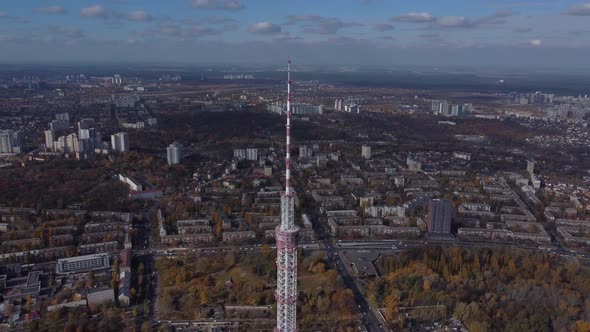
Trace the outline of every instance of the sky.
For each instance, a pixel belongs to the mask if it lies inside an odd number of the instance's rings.
[[[0,62],[148,62],[171,63],[281,63],[289,55],[301,63],[311,65],[400,65],[508,67],[586,68],[590,54],[590,2],[563,0],[536,1],[514,0],[204,0],[0,0]]]

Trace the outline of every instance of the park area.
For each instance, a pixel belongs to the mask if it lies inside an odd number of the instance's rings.
[[[274,296],[276,285],[276,254],[267,246],[262,246],[259,253],[220,252],[206,256],[187,256],[180,258],[159,257],[156,264],[158,275],[158,290],[157,313],[160,320],[200,320],[213,319],[246,321],[250,320],[274,322],[276,306]],[[300,252],[298,257],[299,267],[299,284],[298,319],[300,328],[304,329],[330,326],[332,331],[349,331],[356,327],[358,316],[352,291],[344,287],[339,275],[336,271],[327,267],[324,253],[320,251],[305,255]]]

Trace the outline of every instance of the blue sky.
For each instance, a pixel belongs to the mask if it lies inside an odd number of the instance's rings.
[[[565,0],[537,1],[515,0],[216,0],[115,0],[99,1],[77,0],[0,0],[0,61],[146,61],[169,62],[277,62],[289,53],[304,63],[379,64],[483,65],[584,66],[590,51],[590,2]]]

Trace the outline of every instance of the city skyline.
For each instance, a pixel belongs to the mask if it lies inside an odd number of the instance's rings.
[[[274,63],[290,54],[302,64],[407,64],[441,66],[450,65],[583,67],[590,52],[589,29],[582,29],[590,20],[590,3],[571,1],[550,2],[546,1],[472,1],[454,0],[444,5],[432,2],[409,3],[401,1],[357,0],[317,3],[306,1],[296,3],[240,0],[204,0],[161,2],[114,1],[33,1],[25,3],[12,3],[0,10],[0,44],[4,52],[0,56],[0,62],[75,61],[113,61],[198,63],[210,61],[244,63]]]

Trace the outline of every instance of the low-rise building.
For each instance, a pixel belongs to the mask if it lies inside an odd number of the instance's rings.
[[[214,238],[213,234],[196,234],[174,235],[165,235],[160,237],[162,243],[169,244],[192,244],[205,243],[209,243],[213,242],[215,238]]]
[[[88,292],[87,297],[88,305],[94,304],[98,305],[109,302],[114,302],[115,297],[114,290],[115,289],[108,287],[104,287],[106,288],[92,289],[92,290]]]
[[[222,238],[223,242],[227,242],[238,241],[254,239],[256,238],[256,233],[253,231],[236,231],[234,232],[224,232],[222,236]]]
[[[105,253],[98,254],[79,256],[59,259],[56,264],[56,273],[59,274],[86,272],[88,271],[95,270],[105,269],[110,267],[110,261],[109,254]]]

